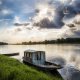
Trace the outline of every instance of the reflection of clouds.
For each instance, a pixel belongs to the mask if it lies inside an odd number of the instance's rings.
[[[46,56],[47,60],[55,62],[59,64],[65,65],[64,64],[66,63],[67,66],[69,64],[75,67],[76,68],[80,69],[80,52],[79,45],[71,44],[73,45],[64,45],[66,44],[60,45],[55,45],[57,44],[53,45],[46,45],[44,51],[45,49],[46,53],[47,58]],[[57,59],[56,60],[56,58],[57,58]]]
[[[63,75],[61,76],[65,79],[63,80],[80,80],[80,71],[79,70],[74,68],[74,67],[67,65],[69,66],[66,66],[62,69],[58,71]]]
[[[61,57],[56,57],[51,60],[49,61],[56,64],[60,64],[62,66],[66,65],[66,63],[65,59],[64,59]]]
[[[70,56],[70,53],[72,53],[71,49],[72,51],[72,46],[63,44],[64,45],[58,45],[54,44],[56,45],[46,45],[45,48],[46,54],[48,58],[49,59],[53,59],[53,57],[57,57],[58,56],[64,58],[65,60],[67,55],[67,60]]]
[[[80,55],[79,51],[80,53],[80,49],[77,53],[77,50],[76,53],[72,54],[70,60],[71,64],[72,62],[76,68],[80,69]]]

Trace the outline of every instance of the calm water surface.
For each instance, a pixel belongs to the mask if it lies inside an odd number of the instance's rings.
[[[46,60],[52,62],[63,65],[65,67],[63,69],[59,70],[59,71],[65,80],[80,80],[80,44],[64,44],[60,45],[62,44],[56,45],[58,44],[54,44],[50,45],[8,45],[4,46],[6,45],[0,46],[0,52],[1,54],[18,52],[21,54],[18,56],[13,57],[16,58],[20,60],[21,62],[22,60],[22,58],[25,50],[30,49],[37,50],[41,50],[46,52]]]

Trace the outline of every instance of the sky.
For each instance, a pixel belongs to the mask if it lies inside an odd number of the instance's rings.
[[[80,37],[80,5],[80,0],[0,0],[0,41],[11,43],[21,42],[26,41],[26,42],[31,41],[38,41],[51,40],[61,38],[65,38],[69,37],[73,38],[76,37]]]

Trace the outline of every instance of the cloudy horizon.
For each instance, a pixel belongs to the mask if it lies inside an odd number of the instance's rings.
[[[39,0],[23,0],[25,1],[19,0],[0,0],[0,41],[12,43],[27,41],[38,41],[51,40],[60,38],[75,37],[80,37],[80,5],[80,1],[78,0],[43,0],[45,1]]]

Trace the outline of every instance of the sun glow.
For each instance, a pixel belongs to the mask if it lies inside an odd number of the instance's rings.
[[[55,9],[51,6],[47,4],[46,3],[44,8],[44,4],[39,4],[38,3],[37,8],[39,11],[36,15],[33,20],[36,22],[38,22],[43,19],[46,18],[48,18],[51,22],[54,18],[55,14]]]

